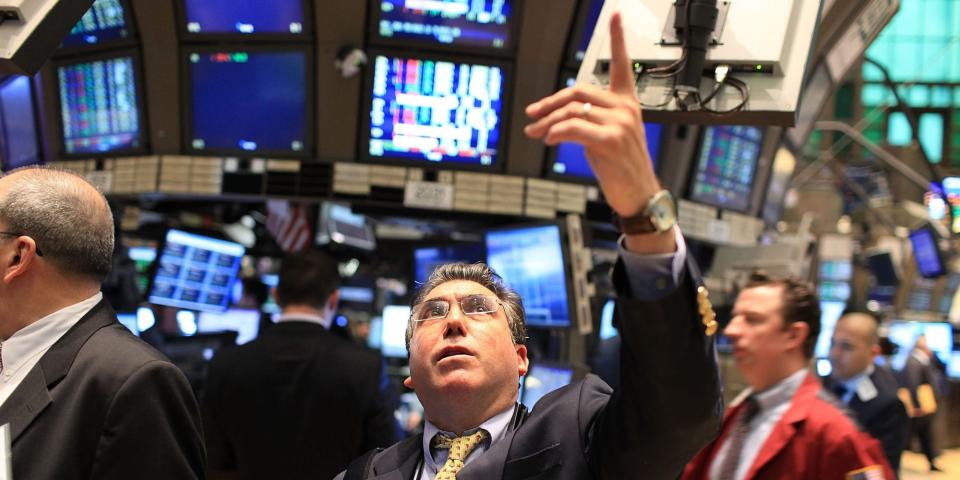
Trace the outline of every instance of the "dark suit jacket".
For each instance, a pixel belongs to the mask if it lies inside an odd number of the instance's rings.
[[[644,302],[631,298],[621,263],[615,270],[614,279],[618,289],[619,332],[622,338],[620,388],[615,392],[596,376],[588,375],[584,380],[550,393],[539,401],[535,410],[518,425],[511,427],[506,436],[458,472],[457,480],[522,479],[676,479],[689,459],[717,434],[723,410],[721,390],[712,338],[705,336],[695,296],[697,272],[691,262],[688,267],[694,274],[686,276],[679,287],[665,299],[655,302]],[[421,437],[412,437],[379,453],[373,458],[370,478],[381,480],[410,480],[415,477],[422,454]]]
[[[867,401],[863,401],[857,394],[853,395],[847,407],[855,415],[858,422],[867,432],[881,443],[884,453],[894,472],[898,472],[899,468],[901,455],[907,444],[909,431],[909,419],[905,408],[897,393],[898,386],[895,378],[891,372],[878,366],[869,378],[877,390],[877,396]],[[836,382],[831,377],[824,381],[826,389],[832,389]]]
[[[242,479],[330,479],[354,458],[369,449],[391,445],[396,439],[396,424],[393,418],[393,403],[384,393],[383,361],[378,354],[335,336],[318,324],[302,321],[283,321],[264,331],[258,339],[239,347],[220,350],[209,367],[207,390],[202,400],[210,469],[236,471]]]
[[[134,336],[116,321],[115,313],[106,301],[101,301],[46,352],[0,409],[0,424],[11,423],[13,476],[17,480],[117,480],[142,479],[173,480],[203,478],[204,448],[197,403],[183,374],[158,352]]]

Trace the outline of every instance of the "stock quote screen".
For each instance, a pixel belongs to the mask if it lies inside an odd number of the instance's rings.
[[[121,150],[141,148],[140,116],[137,95],[135,64],[132,57],[125,56],[116,58],[92,61],[58,67],[58,77],[64,145],[67,154],[103,153]]]
[[[373,82],[369,132],[368,153],[371,158],[387,158],[487,166],[496,164],[501,136],[504,80],[503,70],[497,66],[434,60],[390,57],[379,55],[374,58]]]
[[[304,0],[184,0],[184,14],[187,32],[194,34],[243,34],[247,35],[264,34],[281,34],[300,35],[304,34]]]
[[[509,45],[513,2],[508,0],[381,0],[379,4],[377,31],[380,38],[389,39],[426,41],[452,45],[503,49]]]
[[[129,38],[130,34],[126,23],[124,6],[120,0],[96,0],[91,7],[71,30],[66,38],[62,41],[62,46],[96,45],[104,42]]]
[[[691,200],[731,210],[746,211],[749,207],[757,165],[760,154],[762,138],[762,130],[756,127],[742,126],[713,126],[705,129],[691,188]]]

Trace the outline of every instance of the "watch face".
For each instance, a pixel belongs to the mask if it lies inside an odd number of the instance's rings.
[[[651,217],[650,218],[656,229],[661,232],[671,228],[675,225],[676,217],[674,203],[671,195],[667,194],[658,196],[650,206]]]

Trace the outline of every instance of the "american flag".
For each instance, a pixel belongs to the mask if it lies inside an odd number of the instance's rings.
[[[882,467],[876,465],[846,473],[846,480],[885,480],[885,476],[884,476]]]
[[[309,244],[311,232],[311,227],[305,215],[305,208],[301,205],[284,200],[268,200],[267,205],[267,229],[284,252],[298,252]]]

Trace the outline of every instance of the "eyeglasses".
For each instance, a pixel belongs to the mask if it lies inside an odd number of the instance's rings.
[[[8,232],[0,231],[0,235],[4,235],[8,236],[15,237],[25,236],[25,234],[13,232]],[[36,252],[37,256],[41,256],[42,257],[43,255],[41,251],[37,245]]]
[[[491,295],[470,295],[460,298],[458,301],[462,312],[466,315],[478,320],[491,318],[493,313],[497,311],[502,304],[498,297]],[[411,314],[411,319],[419,323],[446,318],[450,311],[451,307],[451,303],[445,299],[436,299],[423,302],[413,307]]]

